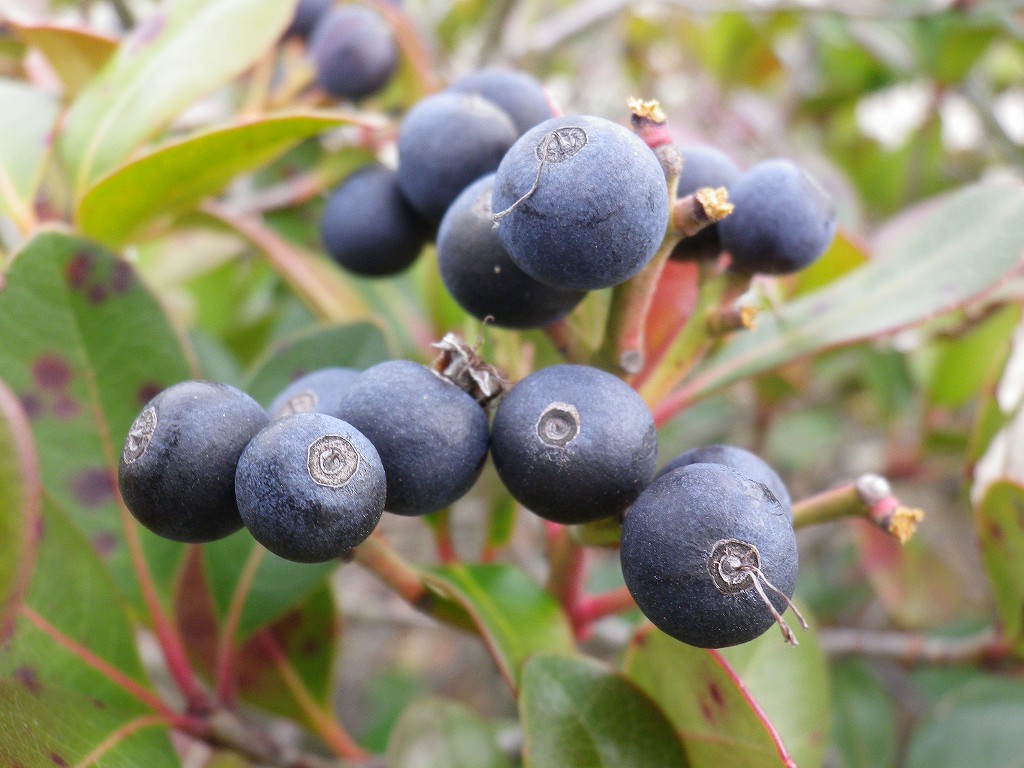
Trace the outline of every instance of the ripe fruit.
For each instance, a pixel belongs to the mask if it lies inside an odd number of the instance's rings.
[[[339,415],[366,436],[378,451],[387,477],[386,511],[403,515],[421,515],[443,508],[461,497],[474,483],[486,459],[488,440],[488,424],[484,409],[463,390],[425,366],[406,360],[392,360],[372,366],[360,375],[340,400]]]
[[[392,78],[398,66],[398,52],[391,28],[380,15],[365,6],[354,4],[328,10],[316,24],[309,45],[309,50],[316,69],[317,82],[328,92],[340,98],[357,99],[377,92]]]
[[[512,262],[500,240],[494,226],[491,202],[494,174],[488,174],[467,187],[449,208],[442,221],[437,238],[437,257],[441,276],[449,292],[466,311],[480,319],[490,317],[496,326],[514,328],[532,328],[546,326],[567,314],[585,297],[585,292],[556,288],[540,283],[527,275]]]
[[[730,157],[716,148],[708,145],[697,144],[678,147],[684,159],[683,169],[678,183],[677,196],[681,198],[694,193],[699,189],[707,187],[713,188],[728,187],[740,174],[740,170]],[[706,227],[695,235],[685,238],[678,243],[673,250],[670,258],[679,259],[714,258],[722,251],[717,222]]]
[[[327,13],[332,5],[332,0],[299,0],[296,7],[291,24],[284,33],[284,37],[297,37],[305,40],[309,38],[316,26]]]
[[[340,266],[354,273],[367,276],[382,276],[396,274],[406,269],[415,261],[428,237],[428,228],[400,192],[395,171],[376,162],[359,170],[346,179],[329,197],[320,224],[320,234],[325,249]]]
[[[791,498],[787,488],[778,473],[760,457],[744,449],[735,446],[718,444],[698,447],[680,454],[666,463],[655,476],[659,477],[677,468],[698,463],[720,464],[731,467],[746,477],[763,484],[771,491],[784,507],[791,510]]]
[[[340,398],[359,374],[357,370],[340,367],[332,367],[313,371],[296,379],[278,394],[267,409],[272,419],[277,419],[296,413],[314,412],[336,416]]]
[[[599,289],[621,283],[641,270],[653,256],[664,237],[668,220],[668,201],[664,174],[654,153],[631,131],[603,118],[576,115],[549,119],[526,132],[507,153],[497,170],[492,203],[499,221],[499,236],[513,261],[532,278],[562,289],[584,290]]]
[[[828,196],[807,174],[790,161],[775,159],[759,163],[742,174],[729,188],[730,201],[735,205],[733,212],[718,225],[723,248],[732,255],[732,269],[746,273],[787,274],[804,268],[823,254],[833,239],[836,227],[835,212]]]
[[[491,102],[478,96],[447,92],[433,95],[421,100],[409,110],[402,122],[398,142],[399,163],[398,183],[405,197],[424,218],[433,223],[439,223],[447,208],[465,187],[480,177],[495,170],[507,150],[515,141],[518,134],[510,116]]]
[[[229,385],[200,381],[188,381],[169,387],[150,400],[131,426],[120,457],[118,479],[121,492],[128,509],[146,528],[163,537],[183,542],[206,542],[225,537],[242,527],[235,496],[234,476],[238,459],[249,440],[270,420],[266,411],[247,394]]]
[[[375,447],[357,430],[343,421],[321,413],[298,413],[273,421],[251,440],[238,461],[235,483],[239,511],[246,527],[258,542],[280,557],[297,562],[322,562],[336,558],[352,549],[370,535],[382,516],[386,491],[384,471]]]
[[[619,556],[626,584],[641,611],[661,630],[686,644],[717,649],[755,639],[778,621],[788,639],[792,636],[781,615],[788,605],[796,583],[798,559],[796,541],[789,513],[766,487],[721,464],[689,464],[654,480],[625,513]]]
[[[653,474],[657,451],[657,437],[652,416],[640,396],[621,380],[603,370],[579,365],[556,365],[538,371],[519,381],[500,402],[493,421],[491,450],[497,472],[512,495],[524,506],[548,520],[570,524],[587,522],[622,512],[637,496]]]
[[[535,78],[521,71],[497,68],[487,68],[470,73],[448,86],[450,91],[469,94],[476,94],[488,100],[506,112],[512,120],[520,135],[535,125],[552,117],[551,108],[541,85]]]

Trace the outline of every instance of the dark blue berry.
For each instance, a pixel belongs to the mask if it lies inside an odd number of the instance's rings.
[[[600,289],[621,283],[639,272],[655,254],[665,235],[668,218],[667,189],[663,171],[653,152],[632,131],[603,118],[576,115],[549,119],[526,132],[506,154],[497,171],[492,202],[499,220],[499,235],[513,261],[530,276],[549,285],[574,290]]]
[[[332,367],[313,371],[296,379],[278,394],[267,409],[272,419],[277,419],[296,413],[315,412],[336,416],[341,398],[344,393],[359,374],[357,370],[341,367]]]
[[[239,510],[246,527],[257,541],[278,556],[295,562],[322,562],[336,558],[351,550],[369,536],[381,518],[386,494],[385,474],[375,447],[354,427],[334,417],[319,413],[298,413],[275,421],[260,431],[247,446],[238,461],[235,484]]]
[[[657,437],[652,417],[642,398],[623,381],[603,370],[579,365],[557,365],[534,372],[516,384],[500,402],[493,421],[491,452],[497,472],[514,498],[536,514],[553,521],[570,524],[589,522],[621,512],[635,499],[653,475],[657,450]]]
[[[395,172],[380,164],[372,164],[353,173],[330,195],[321,220],[320,233],[324,248],[339,265],[354,273],[367,276],[383,276],[397,274],[410,266],[420,253],[429,236],[429,229],[400,192]]]
[[[552,117],[551,107],[540,83],[530,75],[520,71],[498,68],[487,68],[470,73],[450,85],[449,90],[462,93],[476,94],[492,102],[506,112],[511,118],[516,127],[517,132],[521,134],[539,123]]]
[[[292,22],[284,33],[284,37],[297,37],[304,40],[309,38],[315,28],[332,6],[332,0],[299,0],[294,13]]]
[[[465,310],[478,319],[490,318],[496,326],[514,328],[532,328],[546,326],[567,314],[585,297],[585,292],[556,288],[540,283],[527,275],[512,262],[499,239],[493,220],[491,202],[494,175],[490,174],[468,186],[449,208],[440,226],[437,241],[438,264],[441,276],[450,293]]]
[[[430,222],[439,223],[448,207],[465,187],[480,177],[494,171],[518,134],[510,117],[491,102],[478,96],[449,92],[445,92],[422,99],[406,115],[401,124],[398,145],[399,160],[398,183],[404,195],[418,212]]]
[[[798,561],[796,541],[788,511],[765,486],[722,464],[693,464],[672,471],[653,481],[625,513],[619,556],[626,585],[641,611],[662,631],[689,645],[712,648],[729,646],[753,640],[767,630],[777,621],[767,601],[781,616],[796,584]]]
[[[395,360],[375,365],[363,372],[343,396],[339,408],[340,416],[365,434],[379,452],[387,478],[386,510],[400,515],[421,515],[443,508],[464,495],[476,480],[486,458],[488,442],[488,422],[483,408],[463,390],[430,369],[413,361]]]
[[[836,228],[835,212],[830,199],[817,183],[791,161],[775,159],[759,163],[740,175],[727,191],[735,210],[717,225],[723,248],[731,254],[733,270],[746,273],[785,274],[797,271],[809,265],[822,255],[833,240]]]
[[[143,409],[132,425],[121,453],[118,476],[121,493],[129,510],[146,528],[163,537],[183,542],[205,542],[225,537],[242,527],[235,496],[234,479],[236,464],[247,443],[269,420],[267,412],[247,394],[229,385],[200,381],[178,383],[156,395]]]
[[[717,444],[698,447],[686,451],[667,462],[657,473],[658,477],[680,467],[698,463],[709,463],[726,465],[736,470],[742,475],[765,485],[786,508],[791,510],[791,498],[787,488],[778,473],[765,461],[749,451],[735,446]]]
[[[363,5],[351,4],[329,10],[316,25],[310,40],[309,49],[316,71],[317,82],[328,92],[340,98],[357,99],[370,95],[382,89],[396,72],[398,64],[398,49],[390,26],[378,13]]]
[[[740,174],[740,170],[730,157],[716,148],[708,145],[696,144],[679,147],[684,159],[683,169],[679,180],[677,196],[681,198],[691,194],[702,188],[713,188],[728,187]],[[673,250],[671,259],[700,259],[717,257],[722,249],[717,223],[706,227],[696,234],[680,241]]]

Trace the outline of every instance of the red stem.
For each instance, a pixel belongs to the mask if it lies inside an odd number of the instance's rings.
[[[569,618],[578,636],[587,631],[593,623],[605,617],[618,614],[635,607],[635,601],[627,588],[623,586],[597,595],[580,595],[576,601]]]
[[[79,659],[129,694],[153,709],[167,720],[177,724],[183,722],[183,718],[153,692],[147,689],[138,682],[53,626],[27,605],[21,605],[20,613],[37,628]]]
[[[95,763],[110,751],[139,730],[157,725],[173,725],[165,716],[156,714],[138,717],[125,723],[113,731],[90,752],[75,764],[73,768],[87,768]]]

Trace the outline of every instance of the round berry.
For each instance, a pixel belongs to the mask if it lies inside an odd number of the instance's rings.
[[[160,536],[177,541],[194,543],[210,541],[225,537],[243,527],[235,498],[234,479],[238,459],[249,440],[269,421],[268,413],[247,394],[229,385],[200,381],[188,381],[171,386],[154,397],[142,410],[131,426],[120,457],[118,477],[120,490],[127,507],[141,524]]]
[[[663,632],[689,645],[712,648],[729,646],[753,640],[779,621],[794,591],[799,556],[789,513],[765,486],[722,464],[692,464],[669,472],[652,482],[625,514],[619,555],[626,585],[641,611]]]
[[[359,371],[342,367],[332,367],[313,371],[294,380],[276,396],[267,409],[272,419],[277,419],[296,413],[316,412],[336,416],[341,397],[358,375]]]
[[[465,187],[483,175],[493,172],[518,135],[510,116],[486,99],[474,95],[446,92],[423,98],[406,114],[401,124],[398,142],[398,183],[405,197],[424,218],[435,224],[440,221],[448,207]]]
[[[729,197],[734,206],[733,212],[718,224],[722,246],[732,256],[732,270],[745,273],[788,274],[808,266],[826,251],[833,239],[836,229],[835,212],[830,199],[820,186],[792,162],[778,158],[759,163],[740,175],[729,188]]]
[[[557,288],[538,282],[519,269],[509,257],[494,228],[491,203],[494,174],[488,174],[467,187],[449,208],[442,221],[437,238],[437,255],[440,274],[448,290],[462,308],[478,319],[491,318],[495,326],[513,328],[533,328],[546,326],[566,315],[586,296],[585,292]]]
[[[471,73],[459,79],[450,85],[449,90],[462,93],[479,95],[498,106],[510,116],[519,134],[552,117],[551,108],[540,82],[530,75],[521,71],[498,68],[486,68]]]
[[[320,224],[321,239],[326,251],[340,266],[356,274],[367,276],[386,276],[402,272],[414,262],[428,239],[429,229],[399,191],[396,172],[376,162],[359,170],[346,179],[329,197]]]
[[[310,42],[310,54],[315,65],[317,81],[326,91],[339,98],[358,99],[380,91],[393,76],[398,67],[398,49],[390,26],[378,13],[363,5],[351,4],[329,10],[315,25]]]
[[[407,360],[394,360],[375,365],[360,374],[341,399],[338,415],[366,435],[378,451],[387,477],[386,511],[403,515],[422,515],[438,510],[454,502],[469,490],[482,469],[488,447],[488,422],[483,408],[464,391],[426,366]]]
[[[692,194],[702,188],[712,188],[729,187],[740,174],[740,170],[730,157],[716,148],[708,145],[684,145],[679,148],[684,159],[684,163],[677,190],[677,196],[681,198]],[[706,227],[696,234],[681,240],[675,247],[671,255],[672,259],[700,259],[717,257],[722,250],[717,222]]]
[[[553,521],[569,524],[588,522],[621,512],[636,498],[653,474],[657,451],[657,437],[651,412],[633,389],[610,373],[592,367],[566,364],[542,369],[519,381],[500,402],[492,426],[492,455],[497,472],[513,497],[536,514]]]
[[[306,40],[310,37],[317,25],[324,17],[332,6],[332,0],[298,0],[291,24],[284,33],[284,37],[295,37]]]
[[[381,518],[386,494],[385,474],[379,457],[373,445],[354,427],[334,417],[319,413],[299,413],[271,422],[250,441],[238,461],[235,488],[240,513],[246,527],[257,541],[276,555],[295,562],[322,562],[336,558],[351,550],[369,536]]]
[[[576,115],[549,119],[526,132],[507,153],[497,170],[492,201],[499,224],[498,233],[512,260],[532,278],[562,289],[591,290],[617,285],[636,274],[650,261],[664,238],[668,220],[667,189],[664,174],[655,154],[632,131],[603,118]]]
[[[791,510],[791,497],[782,479],[770,465],[758,456],[744,449],[735,446],[716,444],[694,448],[680,454],[666,463],[657,473],[658,477],[680,467],[698,463],[707,463],[720,464],[731,467],[746,477],[764,484],[787,509]]]

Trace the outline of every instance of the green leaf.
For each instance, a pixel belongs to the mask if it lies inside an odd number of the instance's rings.
[[[753,641],[718,651],[742,681],[748,692],[758,703],[788,749],[795,763],[803,768],[822,766],[829,737],[831,710],[828,661],[820,646],[813,628],[806,632],[796,628],[800,645],[794,648],[784,643],[780,634],[773,628]]]
[[[59,104],[52,95],[19,81],[0,79],[0,135],[3,139],[0,143],[0,213],[5,213],[27,230],[34,220],[34,199],[51,146],[51,133],[59,112]]]
[[[116,476],[117,461],[129,427],[143,405],[163,388],[191,377],[179,340],[159,305],[127,263],[87,240],[49,231],[33,237],[15,257],[5,275],[6,287],[0,294],[0,375],[20,398],[31,420],[46,494],[62,506],[106,562],[125,594],[138,600],[138,588],[123,530]],[[149,533],[131,521],[140,533],[158,583],[167,588],[184,547]]]
[[[239,639],[247,638],[254,632],[278,619],[300,602],[325,580],[338,565],[335,561],[313,564],[297,563],[285,560],[261,548],[246,531],[242,530],[226,538],[204,545],[202,552],[204,565],[216,612],[222,618],[226,615],[240,578],[248,560],[255,552],[261,559],[244,606],[239,627]]]
[[[300,141],[347,122],[342,115],[308,113],[272,116],[206,131],[162,146],[115,170],[92,186],[79,202],[76,213],[79,228],[87,235],[113,246],[122,245],[147,224],[159,218],[168,219],[193,207],[204,198],[221,190],[236,176],[266,164]]]
[[[80,28],[64,27],[46,23],[26,24],[14,22],[12,25],[18,36],[29,45],[39,50],[50,64],[64,85],[67,95],[75,96],[87,86],[117,49],[117,40]]]
[[[321,582],[274,621],[265,625],[260,633],[238,641],[234,653],[234,676],[237,694],[241,700],[280,716],[298,720],[311,727],[305,713],[284,682],[267,646],[268,638],[315,701],[326,709],[329,705],[334,681],[333,669],[340,635],[340,621],[331,590],[327,583]],[[187,637],[190,655],[198,670],[210,680],[214,679],[217,661],[218,642],[223,623],[211,596],[202,558],[197,549],[186,561],[175,595],[175,609],[183,635]]]
[[[269,405],[276,395],[295,379],[304,374],[321,368],[337,366],[361,370],[390,358],[384,335],[372,323],[355,323],[302,331],[274,347],[256,365],[246,382],[246,391],[265,406]]]
[[[788,765],[784,747],[774,732],[774,728],[721,653],[687,646],[651,627],[645,627],[637,633],[627,651],[624,667],[627,675],[660,706],[680,736],[688,759],[693,766],[756,766],[763,768]]]
[[[853,661],[835,663],[832,668],[833,716],[833,743],[837,746],[836,768],[890,768],[895,765],[897,753],[897,712],[888,693],[862,663]]]
[[[608,671],[596,662],[584,657],[541,655],[529,660],[524,667],[519,706],[525,741],[524,765],[530,768],[682,768],[695,763],[688,762],[672,726],[658,706],[626,677]]]
[[[984,566],[991,584],[996,605],[1001,621],[1003,635],[1007,642],[1015,644],[1018,653],[1024,652],[1024,572],[1021,566],[1024,561],[1024,487],[1008,480],[998,480],[987,487],[985,494],[975,510],[975,522]]]
[[[275,43],[291,18],[295,3],[278,0],[165,0],[123,41],[115,55],[75,102],[67,116],[60,147],[70,171],[76,196],[83,195],[92,183],[121,164],[140,145],[149,139],[196,99],[211,92],[247,69]]]
[[[389,740],[387,750],[387,765],[391,768],[511,768],[511,763],[500,750],[492,727],[460,703],[434,698],[425,698],[416,701],[408,707],[397,722]]]
[[[939,343],[939,356],[930,378],[930,394],[932,402],[941,407],[956,408],[964,405],[978,394],[982,389],[1001,369],[1009,349],[1011,336],[1021,317],[1020,306],[1009,305],[994,314],[976,327],[950,341]]]
[[[0,648],[5,643],[13,627],[15,618],[34,566],[41,513],[42,491],[37,454],[28,419],[14,393],[0,379],[0,541],[5,542],[0,552]]]
[[[522,665],[533,655],[541,653],[571,653],[575,648],[571,627],[558,602],[521,569],[510,565],[482,564],[478,565],[456,565],[437,568],[423,574],[425,583],[441,595],[453,601],[462,609],[489,647],[502,675],[514,688],[518,687]]]
[[[679,397],[689,402],[739,380],[770,370],[797,358],[834,347],[884,335],[958,307],[996,285],[1024,259],[1024,229],[1015,225],[1024,214],[1024,186],[1014,181],[991,181],[971,186],[903,214],[906,225],[902,234],[889,240],[886,248],[869,264],[819,290],[758,318],[758,329],[739,334],[722,351],[703,364],[682,389]]]
[[[986,677],[969,682],[951,691],[938,701],[911,738],[905,761],[906,768],[959,768],[963,766],[983,766],[987,768],[1016,768],[1020,766],[1024,749],[1024,730],[1019,726],[1024,719],[1024,686],[1019,681],[993,677]]]
[[[50,502],[44,505],[44,525],[36,572],[25,603],[32,613],[24,615],[10,644],[0,654],[0,752],[14,765],[37,766],[74,765],[105,740],[144,716],[152,714],[152,710],[107,676],[85,662],[72,643],[85,648],[147,691],[150,687],[137,654],[133,629],[123,608],[117,587],[87,542],[58,507]],[[167,727],[145,727],[112,747],[102,765],[144,765],[160,768],[180,765],[168,738]],[[52,627],[62,638],[60,642],[29,619],[30,615]]]

